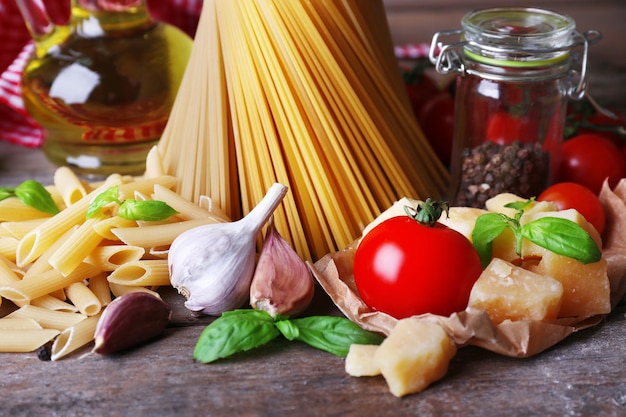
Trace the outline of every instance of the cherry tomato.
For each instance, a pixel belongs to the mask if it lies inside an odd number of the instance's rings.
[[[354,275],[356,286],[363,301],[372,309],[384,312],[398,319],[425,313],[431,313],[446,316],[466,308],[471,290],[482,271],[479,255],[468,239],[458,232],[439,223],[428,227],[407,216],[397,216],[384,221],[372,229],[361,241],[356,251],[354,262]]]
[[[562,148],[561,162],[559,168],[558,178],[559,182],[575,182],[588,187],[594,194],[599,194],[603,183],[607,178],[611,187],[615,186],[620,179],[626,177],[626,159],[623,153],[611,140],[596,134],[582,134],[565,141]]]
[[[411,105],[416,118],[421,109],[429,100],[440,92],[439,89],[433,80],[426,76],[421,76],[419,79],[413,82],[407,82],[405,86]]]
[[[564,182],[562,183],[557,183],[547,188],[537,199],[539,201],[549,201],[555,203],[560,210],[575,209],[590,223],[594,226],[597,231],[602,234],[605,227],[606,215],[604,208],[597,195],[585,186],[571,182]]]
[[[515,141],[527,142],[530,138],[529,132],[532,128],[527,118],[514,116],[507,112],[503,111],[499,111],[491,115],[487,123],[486,134],[486,139],[498,144],[510,144]]]
[[[454,131],[455,105],[454,97],[449,92],[441,92],[432,98],[422,107],[417,116],[419,122],[424,134],[442,163],[446,166],[450,164]]]

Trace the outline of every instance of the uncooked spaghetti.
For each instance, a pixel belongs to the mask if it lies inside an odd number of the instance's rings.
[[[304,259],[314,259],[349,245],[379,213],[403,196],[420,199],[440,197],[447,185],[447,172],[438,160],[416,122],[405,94],[381,0],[205,0],[188,66],[166,128],[157,148],[165,172],[180,178],[178,192],[190,200],[198,201],[202,195],[208,196],[234,219],[248,212],[275,181],[285,184],[291,191],[275,215],[275,226]]]

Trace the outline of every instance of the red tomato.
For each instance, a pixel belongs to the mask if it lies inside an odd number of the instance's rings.
[[[486,139],[498,144],[509,144],[515,141],[521,141],[523,136],[525,136],[524,127],[527,124],[525,120],[520,117],[516,117],[505,111],[500,111],[491,115],[487,123],[486,134]]]
[[[597,195],[585,186],[576,183],[568,182],[562,183],[557,183],[547,188],[537,199],[539,201],[550,201],[556,204],[559,210],[576,209],[588,222],[592,224],[601,235],[604,230],[606,218],[606,214],[604,208]]]
[[[420,125],[425,135],[438,157],[445,166],[450,164],[454,131],[455,105],[454,97],[449,92],[441,92],[432,98],[422,107],[417,116]]]
[[[558,180],[562,182],[574,182],[584,185],[594,193],[599,194],[603,183],[607,178],[611,187],[615,186],[620,179],[626,177],[626,159],[623,153],[611,140],[596,134],[582,134],[565,141],[562,147],[561,163],[559,167]]]
[[[406,90],[411,106],[416,117],[421,109],[429,100],[440,92],[440,90],[433,80],[423,74],[418,80],[411,82],[407,82],[405,86]]]
[[[423,225],[408,216],[397,216],[389,219],[374,227],[361,241],[356,251],[354,262],[354,275],[356,286],[363,301],[372,309],[384,312],[399,319],[424,313],[431,313],[446,316],[466,308],[471,290],[482,271],[479,255],[468,239],[456,231],[438,223],[431,227]]]

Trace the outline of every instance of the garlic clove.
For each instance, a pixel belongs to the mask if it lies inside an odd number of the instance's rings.
[[[270,221],[259,259],[255,270],[250,289],[250,305],[255,309],[267,311],[271,316],[282,315],[294,316],[304,311],[310,304],[314,295],[314,283],[312,275],[306,264],[282,237],[275,227],[273,221]]]
[[[248,300],[250,284],[254,273],[256,258],[256,241],[260,231],[283,199],[287,191],[286,186],[276,182],[268,191],[262,200],[243,218],[238,221],[205,225],[184,232],[175,239],[170,247],[168,261],[171,283],[182,294],[187,298],[185,305],[190,311],[204,314],[218,316],[224,312],[240,307]]]
[[[116,298],[106,307],[98,321],[94,335],[95,341],[94,352],[102,354],[109,354],[135,347],[159,336],[165,329],[171,317],[171,309],[168,304],[154,295],[144,292],[131,292]]]

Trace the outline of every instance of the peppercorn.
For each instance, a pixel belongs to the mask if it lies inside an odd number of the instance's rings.
[[[498,144],[490,141],[486,141],[477,147],[462,149],[462,171],[461,178],[454,200],[454,205],[482,208],[488,199],[505,192],[513,193],[525,198],[536,196],[548,185],[549,177],[550,157],[549,153],[543,150],[541,144],[527,144],[516,141],[509,144]]]

